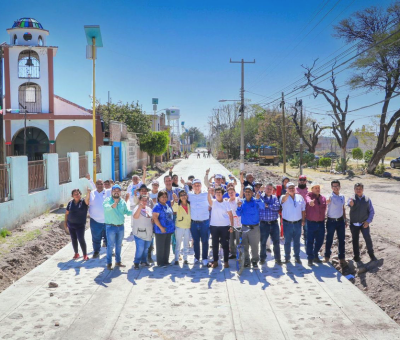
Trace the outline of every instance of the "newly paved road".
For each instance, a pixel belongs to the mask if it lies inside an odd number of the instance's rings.
[[[203,339],[207,340],[214,339],[274,339],[400,339],[400,327],[375,304],[330,265],[319,265],[312,268],[307,267],[303,247],[302,252],[303,265],[294,264],[275,266],[272,259],[258,271],[246,269],[240,279],[235,273],[233,259],[230,269],[211,269],[198,266],[171,266],[167,268],[146,268],[136,271],[132,268],[135,246],[130,234],[130,223],[127,218],[122,259],[128,266],[122,270],[105,271],[105,255],[103,249],[101,258],[86,262],[70,260],[72,253],[70,244],[10,287],[0,295],[0,339]],[[211,167],[211,173],[223,173],[227,175],[228,171],[214,159],[197,159],[192,155],[189,160],[181,161],[173,171],[185,177],[192,174],[202,179],[206,168]],[[47,288],[50,281],[58,282],[59,288]],[[90,245],[90,235],[89,231],[86,236]]]

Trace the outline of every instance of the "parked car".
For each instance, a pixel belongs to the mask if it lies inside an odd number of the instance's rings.
[[[390,163],[391,168],[395,168],[400,167],[400,157],[397,158],[392,160]]]
[[[334,152],[329,152],[324,155],[325,158],[329,158],[334,159],[339,158],[339,155]]]

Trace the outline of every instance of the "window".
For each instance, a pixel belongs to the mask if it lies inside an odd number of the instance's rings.
[[[18,74],[19,78],[28,78],[35,79],[40,78],[40,67],[39,56],[36,51],[30,50],[24,50],[19,54],[18,61]]]
[[[36,92],[35,87],[31,86],[26,88],[25,98],[25,102],[28,103],[35,103],[36,101]]]
[[[38,44],[39,46],[43,46],[43,40],[41,36],[39,36],[38,40]]]
[[[16,34],[14,34],[13,44],[16,45],[18,44],[18,39]]]

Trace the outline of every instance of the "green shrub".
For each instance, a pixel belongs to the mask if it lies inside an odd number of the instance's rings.
[[[384,164],[379,164],[376,168],[374,174],[375,172],[375,175],[381,176],[385,171],[386,169]]]
[[[1,229],[0,232],[0,237],[4,238],[11,235],[11,232],[9,230],[5,229]]]
[[[369,163],[371,159],[373,154],[373,150],[367,150],[364,154],[364,159],[365,163]]]
[[[325,157],[319,159],[319,164],[321,167],[325,167],[327,171],[327,168],[331,166],[332,161],[331,158]]]

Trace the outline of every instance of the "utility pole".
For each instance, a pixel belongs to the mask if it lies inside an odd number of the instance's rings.
[[[300,100],[296,101],[296,106],[300,106],[300,145],[300,175],[304,174],[303,173],[302,160],[303,162],[303,140],[301,136],[303,135],[303,106],[301,98]]]
[[[284,94],[282,91],[282,99],[281,103],[282,113],[282,123],[283,127],[282,131],[283,139],[283,173],[286,173],[286,131],[285,112],[285,107]]]
[[[240,154],[240,171],[244,171],[244,64],[247,63],[255,63],[255,58],[252,62],[244,61],[244,59],[241,59],[241,61],[232,61],[230,58],[230,63],[241,63],[241,91],[240,89],[241,95],[241,105],[240,109],[241,113],[241,133]]]
[[[5,153],[3,141],[3,115],[4,115],[6,111],[5,110],[2,106],[3,106],[3,55],[3,49],[1,45],[0,47],[0,163],[1,165],[4,161],[4,153]]]

